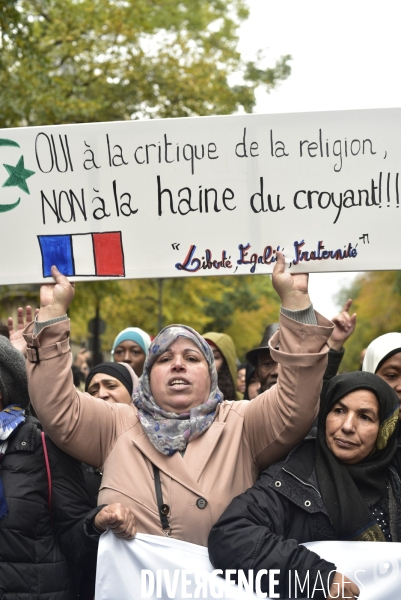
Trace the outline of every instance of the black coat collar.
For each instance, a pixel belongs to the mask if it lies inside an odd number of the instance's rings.
[[[314,513],[321,512],[328,516],[327,510],[323,503],[320,493],[315,470],[315,439],[308,439],[299,444],[287,457],[285,461],[278,464],[271,481],[269,487],[273,489],[304,510],[310,513]]]

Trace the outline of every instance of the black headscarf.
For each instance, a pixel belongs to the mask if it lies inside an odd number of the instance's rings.
[[[384,535],[373,516],[370,507],[374,506],[386,494],[386,477],[388,468],[397,449],[397,443],[399,400],[397,395],[386,382],[377,376],[370,373],[358,371],[337,376],[332,379],[322,400],[319,414],[316,444],[316,472],[322,497],[339,540],[385,541]],[[326,419],[333,406],[345,396],[359,389],[366,389],[374,393],[379,403],[379,431],[374,452],[360,463],[348,465],[337,459],[328,447],[326,441]]]
[[[91,369],[87,377],[85,384],[85,391],[88,391],[89,386],[92,379],[96,374],[100,373],[109,375],[119,380],[126,388],[131,396],[133,392],[133,383],[131,375],[126,366],[122,363],[109,362],[105,362],[97,365]]]

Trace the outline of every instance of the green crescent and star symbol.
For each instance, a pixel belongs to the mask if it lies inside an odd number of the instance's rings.
[[[17,187],[24,191],[25,193],[30,194],[30,192],[26,180],[36,173],[25,168],[24,158],[22,155],[15,166],[3,163],[3,165],[7,171],[9,176],[5,182],[4,182],[2,187]],[[0,204],[0,213],[9,211],[17,207],[20,202],[20,197],[14,204]],[[7,146],[20,147],[18,143],[9,139],[0,139],[0,146]]]

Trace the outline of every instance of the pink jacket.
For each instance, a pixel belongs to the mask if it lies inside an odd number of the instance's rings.
[[[281,314],[280,329],[271,340],[271,355],[279,364],[278,384],[252,401],[225,401],[219,406],[214,423],[207,431],[189,444],[183,458],[178,452],[168,457],[158,452],[145,435],[137,416],[135,405],[113,404],[76,391],[73,385],[69,344],[69,320],[46,326],[37,336],[33,336],[33,324],[28,325],[24,335],[29,347],[27,364],[30,398],[45,430],[60,447],[76,458],[96,466],[103,466],[103,475],[98,504],[121,503],[131,507],[135,512],[139,532],[163,536],[155,494],[153,463],[160,469],[163,499],[170,507],[169,520],[174,538],[206,546],[210,529],[233,498],[244,491],[254,483],[260,471],[280,459],[305,437],[317,415],[322,379],[327,362],[327,341],[332,329],[331,322],[317,314],[319,326],[303,325]]]

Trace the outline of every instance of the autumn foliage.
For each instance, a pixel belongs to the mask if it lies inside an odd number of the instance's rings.
[[[116,333],[129,326],[139,326],[153,336],[158,333],[159,327],[172,323],[181,323],[191,326],[201,333],[212,330],[228,333],[233,337],[239,357],[243,359],[246,351],[259,344],[264,330],[267,325],[278,320],[280,303],[278,296],[273,290],[269,276],[251,275],[247,276],[203,277],[164,279],[160,291],[160,280],[144,279],[129,281],[120,281],[77,283],[76,288],[76,295],[70,309],[73,328],[71,333],[76,341],[85,340],[88,334],[87,327],[88,321],[95,316],[96,305],[98,305],[101,318],[106,322],[106,330],[102,338],[102,348],[106,359]]]
[[[340,292],[341,298],[353,298],[352,310],[357,313],[357,323],[355,332],[345,345],[346,351],[341,368],[342,371],[351,371],[359,368],[361,351],[374,339],[380,335],[393,331],[401,332],[401,313],[400,309],[401,299],[401,273],[392,271],[383,271],[381,272],[372,272],[360,275],[350,287]]]

